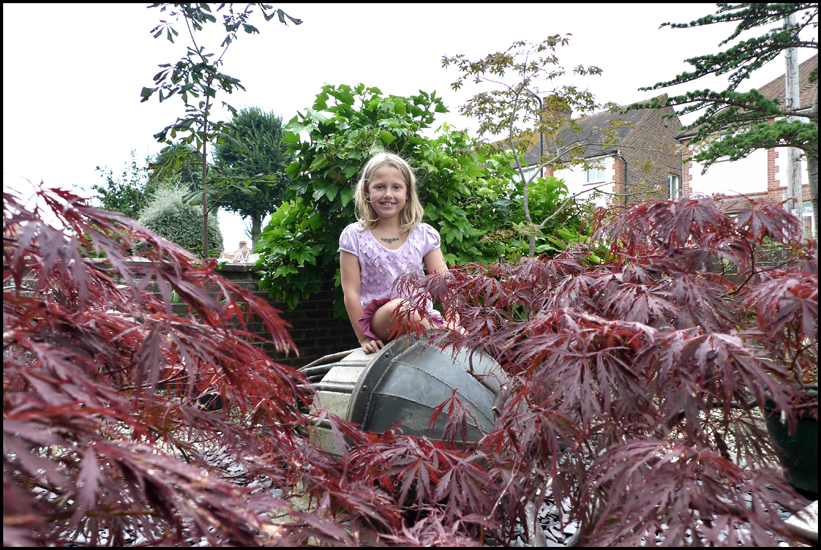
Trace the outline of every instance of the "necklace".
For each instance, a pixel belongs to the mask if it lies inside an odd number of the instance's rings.
[[[389,244],[391,244],[399,240],[399,238],[381,238],[379,239]]]

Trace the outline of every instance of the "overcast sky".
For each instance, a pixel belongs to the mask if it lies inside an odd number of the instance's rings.
[[[559,62],[568,70],[580,64],[600,66],[603,75],[566,81],[590,90],[599,102],[631,103],[656,94],[637,90],[668,79],[688,69],[684,59],[718,50],[718,43],[734,31],[730,24],[695,29],[658,28],[662,22],[688,22],[716,11],[713,4],[384,4],[286,4],[274,6],[305,22],[299,26],[263,21],[258,12],[252,22],[262,31],[257,35],[241,34],[225,55],[222,72],[240,79],[247,91],[216,97],[238,108],[254,106],[274,112],[289,121],[298,111],[310,107],[323,84],[363,84],[380,88],[384,94],[406,95],[436,91],[451,112],[436,120],[462,128],[475,128],[475,123],[458,115],[458,107],[478,91],[472,86],[454,93],[449,84],[459,76],[454,68],[441,68],[442,55],[464,54],[473,60],[507,48],[516,40],[538,42],[555,33],[572,34],[569,45],[558,50]],[[136,4],[97,5],[3,4],[3,183],[18,188],[25,186],[25,178],[55,186],[84,188],[102,180],[95,167],[108,167],[120,174],[133,148],[140,159],[161,149],[152,136],[184,113],[182,101],[176,97],[160,104],[156,98],[140,104],[140,90],[151,83],[159,64],[176,62],[190,42],[181,25],[176,47],[163,38],[153,39],[150,30],[168,14]],[[226,248],[232,251],[244,236],[244,225],[238,217],[221,212],[220,220]],[[741,91],[761,86],[785,72],[782,58],[762,68]],[[222,35],[215,32],[203,38],[206,51],[217,51]],[[688,87],[722,89],[721,80],[710,77]],[[217,118],[228,119],[226,110],[218,110]],[[809,57],[811,52],[799,52],[799,62]],[[663,91],[681,94],[684,86]]]

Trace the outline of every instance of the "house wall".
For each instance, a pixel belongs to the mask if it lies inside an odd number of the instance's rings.
[[[771,181],[770,179],[768,189],[770,199],[779,202],[783,200],[783,196],[787,191],[786,187],[787,183],[787,170],[788,148],[780,147],[772,149],[772,155],[771,153],[773,167]],[[807,162],[803,159],[801,162],[801,179],[803,194],[802,201],[809,201],[809,178]]]
[[[676,137],[681,131],[681,125],[677,117],[663,118],[664,115],[673,114],[672,106],[662,109],[650,109],[633,130],[618,146],[627,163],[628,168],[626,193],[642,193],[641,195],[627,196],[629,202],[651,198],[666,201],[669,197],[669,175],[676,175],[682,180],[682,160]]]
[[[624,160],[612,154],[599,158],[606,171],[605,180],[609,184],[600,188],[606,192],[619,195],[625,194],[624,176],[625,162],[627,166],[627,183],[626,190],[627,194],[638,193],[642,194],[628,197],[630,201],[652,198],[660,200],[668,200],[668,175],[675,175],[682,181],[682,159],[676,135],[681,131],[681,125],[677,117],[662,118],[666,115],[675,115],[671,106],[663,109],[650,109],[636,122],[627,136],[616,146]],[[586,171],[578,167],[552,171],[554,176],[565,180],[571,194],[576,193],[590,187],[587,182]],[[595,200],[596,205],[624,204],[624,198],[611,195],[599,195]]]
[[[587,184],[587,172],[581,167],[569,167],[569,168],[558,170],[552,170],[554,177],[564,180],[568,188],[569,196],[589,188],[594,184]],[[605,177],[604,181],[609,183],[599,188],[603,191],[614,194],[614,183],[616,175],[615,158],[610,156],[599,159],[599,161],[605,170]],[[598,194],[594,201],[597,206],[605,206],[613,201],[610,195]],[[581,196],[585,197],[595,194],[591,192]]]
[[[730,195],[735,194],[758,195],[773,202],[781,202],[786,191],[786,170],[787,148],[757,149],[745,158],[737,161],[717,161],[702,175],[703,164],[692,160],[685,164],[683,180],[685,194],[703,194],[710,195],[717,193]],[[801,161],[803,201],[809,201],[809,179],[806,161]],[[684,159],[692,153],[685,148]]]
[[[688,168],[691,179],[689,183],[689,194],[700,194],[711,195],[715,193],[730,194],[749,194],[767,191],[768,163],[767,150],[756,150],[743,160],[733,162],[727,161],[717,161],[702,175],[703,164],[695,161],[689,161]]]

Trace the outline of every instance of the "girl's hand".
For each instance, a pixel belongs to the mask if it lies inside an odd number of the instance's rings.
[[[366,336],[360,343],[364,352],[367,354],[375,353],[385,345],[381,340],[374,340]]]
[[[445,322],[443,328],[454,331],[457,331],[459,334],[464,335],[467,333],[464,328],[460,325],[458,317]]]

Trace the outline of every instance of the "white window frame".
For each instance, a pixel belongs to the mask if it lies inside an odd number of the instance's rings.
[[[599,167],[587,169],[587,184],[594,183],[604,182],[606,177],[606,171],[604,167]]]
[[[679,176],[675,174],[668,174],[668,190],[669,198],[673,200],[681,198],[682,194],[681,182]]]

